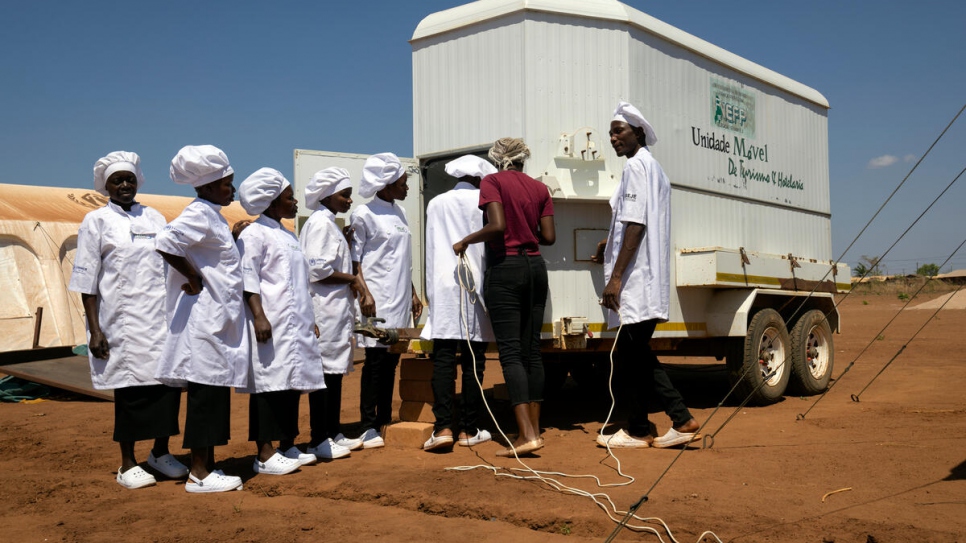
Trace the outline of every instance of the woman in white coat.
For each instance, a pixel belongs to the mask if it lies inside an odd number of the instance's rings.
[[[229,227],[219,210],[234,200],[233,171],[224,152],[212,145],[184,146],[173,159],[169,170],[174,183],[192,185],[198,196],[155,239],[155,248],[170,266],[167,286],[168,334],[155,377],[164,383],[187,386],[187,408],[183,447],[191,448],[191,467],[185,490],[191,494],[242,490],[242,479],[215,470],[214,446],[227,444],[230,438],[230,387],[246,387],[250,360],[250,345],[243,298],[243,279],[238,250]]]
[[[253,468],[256,473],[282,475],[316,461],[315,455],[302,453],[293,445],[298,433],[298,407],[301,392],[322,389],[325,385],[316,337],[314,317],[308,290],[308,265],[295,236],[281,224],[282,219],[294,219],[298,209],[292,186],[279,171],[262,167],[241,183],[239,190],[240,201],[246,213],[259,216],[239,234],[237,241],[242,262],[245,296],[255,340],[247,386],[237,391],[250,394],[249,413],[249,440],[257,443],[258,455]],[[274,440],[280,441],[278,451],[271,445]]]
[[[166,335],[165,316],[165,263],[154,249],[154,238],[165,226],[165,218],[153,209],[137,203],[135,199],[143,180],[139,156],[133,152],[116,151],[98,160],[94,167],[94,189],[110,199],[105,206],[87,214],[80,227],[70,290],[81,293],[89,331],[88,347],[92,381],[94,389],[114,389],[115,428],[113,437],[120,445],[122,463],[117,473],[117,483],[132,489],[156,484],[155,477],[137,465],[134,447],[136,441],[154,439],[154,445],[148,457],[148,465],[168,477],[179,478],[187,475],[188,469],[168,452],[169,436],[179,434],[178,418],[181,389],[162,385],[154,376]]]
[[[352,236],[351,248],[354,270],[365,285],[359,306],[363,316],[385,318],[385,327],[407,328],[422,313],[422,306],[412,281],[412,239],[405,212],[395,201],[405,199],[409,191],[405,169],[393,153],[380,153],[369,157],[364,164],[363,178],[360,184],[360,196],[373,199],[355,210],[351,216]],[[387,347],[374,339],[359,337],[365,347],[366,359],[362,370],[360,405],[363,448],[372,448],[385,446],[379,428],[390,423],[392,416],[392,399],[399,354],[388,352]]]
[[[459,428],[458,442],[466,447],[491,440],[490,432],[478,426],[478,414],[483,404],[480,386],[483,380],[486,345],[495,338],[483,304],[481,287],[484,269],[483,246],[479,244],[469,246],[462,258],[454,253],[452,245],[483,227],[483,215],[478,206],[481,179],[498,171],[486,160],[474,155],[466,155],[446,163],[445,172],[459,181],[454,188],[432,199],[427,206],[426,233],[426,293],[428,305],[428,316],[420,337],[433,340],[433,364],[432,387],[434,396],[433,411],[435,419],[434,432],[424,444],[424,450],[432,451],[451,448],[454,442],[454,432]],[[457,354],[459,350],[462,370],[462,407],[459,418],[455,416],[454,382],[456,378]],[[472,280],[476,292],[472,294],[465,290],[467,280]],[[469,274],[459,271],[462,264]]]
[[[314,211],[301,228],[300,242],[309,264],[309,285],[316,322],[320,332],[319,339],[325,376],[326,388],[309,394],[311,434],[309,452],[324,460],[347,457],[351,451],[362,447],[362,440],[346,438],[341,431],[340,420],[343,376],[353,370],[353,355],[352,334],[354,318],[353,306],[355,298],[363,289],[359,276],[353,274],[351,255],[346,237],[336,222],[336,214],[347,212],[351,207],[352,184],[348,170],[332,167],[316,172],[305,188],[305,205]]]

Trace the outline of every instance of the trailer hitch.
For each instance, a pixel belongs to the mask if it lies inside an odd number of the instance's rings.
[[[353,332],[368,337],[377,339],[378,342],[385,345],[392,345],[398,342],[400,338],[399,331],[395,328],[382,328],[375,325],[384,323],[386,319],[374,317],[370,318],[363,316],[362,321],[358,320],[355,321]]]

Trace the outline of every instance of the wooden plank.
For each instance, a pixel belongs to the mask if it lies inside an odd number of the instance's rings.
[[[91,383],[89,362],[87,357],[77,356],[59,358],[13,363],[0,365],[0,372],[34,382],[66,390],[104,400],[113,401],[113,390],[95,390]]]

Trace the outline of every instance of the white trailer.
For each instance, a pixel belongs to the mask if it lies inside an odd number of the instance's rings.
[[[670,320],[658,326],[651,344],[662,355],[679,354],[725,358],[735,381],[760,404],[778,400],[791,380],[799,393],[815,393],[826,389],[834,361],[832,332],[841,328],[832,294],[849,290],[849,267],[832,262],[828,166],[827,101],[816,91],[668,25],[615,0],[483,0],[427,16],[413,34],[414,159],[405,159],[414,191],[403,203],[413,232],[414,282],[422,291],[423,223],[427,202],[456,182],[442,171],[446,161],[466,153],[485,154],[492,142],[503,136],[523,137],[533,153],[525,171],[548,185],[555,202],[558,242],[542,251],[548,261],[551,291],[543,333],[547,351],[600,351],[609,348],[615,333],[606,330],[598,297],[603,287],[602,269],[588,260],[598,242],[606,236],[610,213],[608,201],[620,177],[624,161],[615,155],[606,136],[612,109],[621,98],[637,105],[658,131],[659,141],[652,149],[672,182],[672,283]],[[365,155],[319,151],[295,150],[295,184],[298,195],[314,172],[330,165],[348,168],[357,188]]]
[[[670,320],[658,326],[652,343],[659,353],[725,357],[733,376],[758,403],[774,402],[784,393],[791,375],[799,393],[814,393],[826,389],[833,363],[832,331],[841,327],[832,294],[849,290],[849,267],[832,262],[826,99],[816,91],[657,20],[615,0],[482,0],[430,15],[419,24],[412,37],[414,154],[422,176],[421,211],[432,196],[451,187],[454,181],[443,173],[443,163],[467,152],[484,154],[494,140],[504,136],[523,137],[533,154],[524,171],[548,185],[554,199],[558,243],[542,250],[548,262],[551,293],[543,333],[548,349],[603,349],[612,337],[597,299],[603,287],[603,269],[588,260],[598,242],[606,236],[610,214],[608,201],[619,180],[624,161],[612,151],[607,135],[612,110],[622,98],[638,106],[656,129],[659,141],[652,149],[672,183],[672,282]]]

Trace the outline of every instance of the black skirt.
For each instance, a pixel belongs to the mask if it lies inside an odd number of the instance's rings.
[[[183,447],[187,449],[203,448],[223,445],[227,444],[230,438],[230,405],[231,391],[230,387],[213,386],[189,382],[187,386],[187,411]]]
[[[115,422],[113,440],[117,442],[131,442],[169,437],[180,433],[178,418],[180,409],[181,389],[158,384],[157,385],[125,387],[114,390],[114,400]]]
[[[298,422],[300,391],[294,390],[277,391],[251,394],[249,406],[249,441],[264,442],[287,440],[294,440],[299,434]]]

